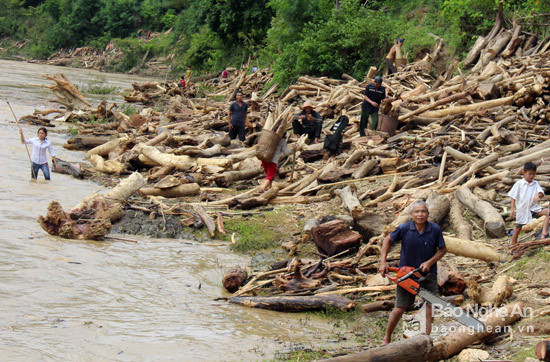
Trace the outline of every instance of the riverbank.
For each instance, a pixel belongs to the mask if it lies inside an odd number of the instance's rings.
[[[408,221],[408,208],[415,199],[426,199],[433,219],[446,231],[449,253],[441,263],[458,279],[456,295],[475,305],[522,302],[540,314],[531,322],[544,330],[545,301],[538,297],[547,281],[541,275],[540,284],[532,284],[516,267],[532,256],[534,265],[547,258],[547,239],[537,243],[529,233],[519,249],[509,250],[506,231],[514,222],[506,222],[508,201],[504,195],[517,178],[514,174],[527,159],[541,163],[548,140],[544,133],[548,103],[550,74],[540,61],[548,54],[538,53],[536,45],[530,56],[496,60],[485,65],[481,60],[469,74],[454,76],[454,62],[445,77],[434,79],[429,73],[440,48],[383,80],[393,100],[385,105],[384,121],[393,119],[398,129],[384,128],[360,138],[357,134],[362,92],[367,83],[348,76],[338,79],[304,77],[280,94],[270,85],[271,75],[269,68],[251,74],[246,68],[232,70],[228,79],[192,84],[184,89],[171,82],[136,83],[124,100],[145,106],[140,114],[127,115],[108,104],[90,107],[84,112],[57,111],[77,123],[80,137],[92,135],[102,143],[87,152],[95,171],[115,175],[116,179],[140,174],[147,186],[137,188],[142,198],[111,201],[122,204],[128,214],[138,209],[166,225],[166,215],[178,215],[182,226],[190,230],[203,223],[203,235],[227,240],[236,248],[249,239],[249,250],[259,251],[258,237],[267,235],[266,246],[281,245],[276,263],[249,268],[252,277],[235,293],[252,301],[258,296],[314,298],[323,295],[342,294],[346,311],[375,301],[392,301],[391,285],[376,274],[380,241],[399,224]],[[281,177],[268,192],[259,192],[257,184],[264,177],[255,152],[265,130],[290,129],[290,123],[305,100],[313,101],[325,119],[322,136],[332,135],[334,121],[345,115],[352,125],[343,133],[343,152],[332,157],[321,144],[290,136],[288,141],[298,154],[283,161],[279,170]],[[255,99],[256,109],[251,108],[249,134],[243,143],[227,139],[227,109],[238,89],[250,100]],[[529,344],[529,337],[499,344],[493,349],[485,347],[498,357]],[[51,78],[59,87],[68,89],[69,97],[62,100],[70,108],[77,94],[60,79]],[[550,171],[541,166],[538,178],[546,188]],[[396,250],[389,257],[394,262],[400,257]],[[445,318],[437,325],[452,326]],[[528,228],[537,229],[539,221]]]

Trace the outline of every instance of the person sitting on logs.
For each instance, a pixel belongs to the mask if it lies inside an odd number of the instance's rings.
[[[423,274],[429,273],[425,280],[420,282],[420,286],[435,294],[438,292],[437,275],[437,263],[445,254],[447,250],[441,229],[437,224],[428,221],[429,212],[427,204],[420,200],[412,203],[410,210],[411,221],[401,224],[389,235],[383,241],[380,259],[379,273],[384,276],[389,272],[388,265],[386,259],[391,245],[401,240],[401,249],[399,267],[408,266],[422,269]],[[388,323],[383,342],[384,345],[390,343],[393,331],[406,309],[414,303],[415,296],[400,286],[398,286],[396,292],[395,307],[389,316]],[[432,305],[426,302],[426,334],[430,335],[433,321]]]
[[[395,64],[396,57],[398,49],[400,51],[404,41],[405,40],[399,37],[394,41],[394,45],[392,47],[385,60],[385,64],[386,64],[388,70],[388,74],[392,74],[397,72],[397,70]]]
[[[186,86],[185,77],[186,76],[182,75],[179,81],[179,87],[183,87],[184,89]]]
[[[534,217],[538,217],[545,216],[542,229],[542,238],[546,238],[549,226],[549,209],[541,206],[539,202],[544,196],[544,191],[540,185],[535,179],[537,167],[533,162],[526,162],[523,168],[523,179],[517,181],[508,194],[511,199],[511,210],[509,218],[516,221],[510,245],[511,248],[516,245],[520,233],[523,226],[530,223]]]
[[[228,119],[229,123],[229,135],[231,140],[235,139],[238,135],[239,141],[244,141],[246,134],[246,128],[248,105],[247,103],[243,101],[243,95],[241,91],[237,91],[236,96],[236,101],[232,103],[229,109]]]
[[[314,110],[315,107],[313,105],[310,101],[306,101],[300,108],[302,110],[295,118],[292,123],[293,129],[294,134],[299,136],[303,134],[308,134],[308,140],[314,139],[314,143],[318,143],[321,133],[323,120],[319,113]]]
[[[364,92],[359,130],[361,138],[362,137],[366,136],[365,129],[368,125],[369,115],[371,119],[371,130],[376,130],[378,122],[378,112],[381,101],[386,98],[386,91],[382,84],[382,76],[376,76],[373,83],[368,84]]]
[[[31,171],[31,176],[33,179],[37,179],[39,170],[42,170],[45,180],[50,180],[50,171],[48,166],[46,150],[48,150],[57,170],[61,170],[59,166],[58,161],[53,151],[53,148],[50,142],[47,138],[47,129],[44,127],[40,127],[38,131],[38,137],[26,140],[24,136],[21,128],[19,129],[21,141],[24,144],[32,144],[31,162],[32,166]]]
[[[266,177],[260,185],[260,193],[262,193],[270,188],[273,181],[276,175],[277,171],[278,163],[281,158],[290,154],[290,151],[287,144],[286,138],[283,134],[283,136],[277,145],[274,155],[271,162],[262,160],[261,164],[264,169],[266,173]]]

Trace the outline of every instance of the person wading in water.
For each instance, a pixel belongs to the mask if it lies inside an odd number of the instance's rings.
[[[42,170],[45,179],[50,181],[50,172],[47,160],[46,150],[48,150],[57,170],[60,170],[57,159],[53,151],[53,148],[50,142],[47,138],[47,130],[44,126],[38,129],[38,137],[27,140],[25,139],[21,128],[19,128],[21,140],[23,144],[32,144],[31,163],[32,163],[31,172],[31,176],[33,179],[37,179],[39,170]]]

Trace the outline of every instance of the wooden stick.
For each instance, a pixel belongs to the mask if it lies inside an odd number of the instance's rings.
[[[36,175],[33,167],[32,162],[28,148],[27,144],[25,143],[24,143],[31,167],[31,170],[33,178],[37,178],[37,175]],[[18,127],[21,131],[21,127],[19,121],[19,120],[16,116],[9,102],[7,101],[6,101],[14,118],[15,118]]]

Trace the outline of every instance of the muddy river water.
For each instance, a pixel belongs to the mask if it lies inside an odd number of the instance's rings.
[[[46,101],[52,97],[49,91],[30,84],[50,84],[46,80],[39,78],[38,74],[64,73],[78,86],[97,79],[120,88],[127,88],[132,81],[144,80],[134,76],[104,74],[89,70],[64,68],[0,60],[0,356],[0,360],[209,360],[216,361],[261,360],[273,358],[274,353],[295,345],[312,346],[324,343],[333,326],[325,320],[315,315],[293,315],[245,308],[214,300],[226,295],[221,287],[221,278],[226,267],[237,264],[247,265],[247,258],[231,253],[226,246],[213,246],[182,240],[152,239],[136,236],[137,243],[118,241],[102,242],[70,241],[47,235],[36,221],[39,215],[43,215],[50,201],[57,200],[68,210],[90,193],[105,190],[97,184],[54,173],[50,182],[45,182],[40,174],[39,181],[31,183],[29,163],[25,149],[18,139],[18,130],[5,101],[9,100],[18,116],[31,114],[35,108],[51,108]],[[64,160],[76,162],[84,160],[84,152],[67,151],[61,147],[67,138],[63,125],[50,129],[49,137],[58,156]],[[37,126],[22,125],[27,138],[35,137]],[[101,97],[85,96],[96,103]]]

